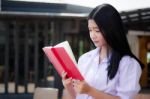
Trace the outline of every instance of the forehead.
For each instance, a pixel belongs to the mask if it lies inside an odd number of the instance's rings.
[[[89,19],[91,20],[88,20],[88,27],[90,28],[94,28],[92,27],[97,28],[98,28],[97,24],[96,23],[93,19]]]

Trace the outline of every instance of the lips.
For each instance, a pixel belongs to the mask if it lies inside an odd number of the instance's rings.
[[[98,43],[100,41],[93,41],[94,43]]]

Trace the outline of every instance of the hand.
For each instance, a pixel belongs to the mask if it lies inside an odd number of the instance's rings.
[[[76,92],[81,94],[84,93],[82,94],[87,94],[91,89],[92,87],[88,85],[85,81],[81,81],[73,79],[73,85]]]
[[[65,88],[68,89],[69,88],[70,90],[70,87],[73,87],[72,82],[72,78],[66,78],[67,74],[68,73],[64,72],[62,74],[62,82]]]
[[[62,82],[65,88],[67,93],[68,93],[68,97],[70,97],[67,99],[75,99],[76,95],[75,90],[74,90],[72,82],[73,82],[72,79],[73,78],[66,78],[67,73],[65,72],[63,72],[62,75]]]

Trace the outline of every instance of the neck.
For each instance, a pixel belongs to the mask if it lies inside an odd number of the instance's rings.
[[[107,54],[109,54],[109,48],[106,46],[102,46],[100,52],[100,60],[102,60],[108,56]]]

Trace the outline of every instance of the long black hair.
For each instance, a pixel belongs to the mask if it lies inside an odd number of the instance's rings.
[[[117,72],[119,65],[119,63],[121,59],[124,55],[128,55],[134,58],[138,61],[141,66],[142,69],[144,66],[138,58],[134,55],[133,54],[130,49],[126,36],[123,25],[119,12],[112,6],[108,4],[103,4],[98,6],[92,10],[88,17],[88,21],[89,19],[93,19],[95,21],[108,45],[109,46],[111,47],[112,54],[110,60],[110,64],[107,69],[108,69],[108,77],[110,80],[114,78]]]

